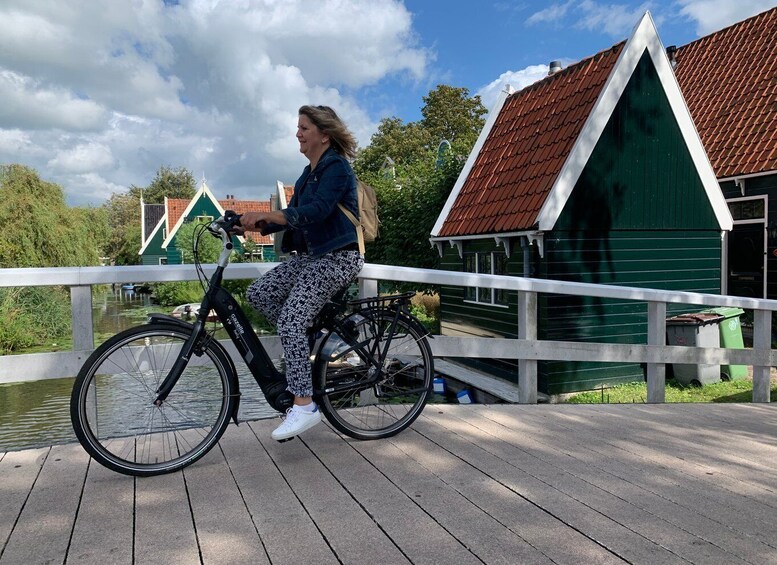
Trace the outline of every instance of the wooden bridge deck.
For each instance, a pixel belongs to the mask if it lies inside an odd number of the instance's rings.
[[[0,454],[0,564],[71,563],[77,564],[166,563],[376,564],[413,563],[477,564],[570,563],[777,563],[777,407],[768,404],[668,405],[469,405],[431,405],[411,429],[390,440],[358,442],[342,438],[324,424],[308,432],[301,439],[279,445],[268,438],[276,420],[231,426],[218,447],[196,465],[170,476],[136,480],[113,473],[90,461],[78,444]]]

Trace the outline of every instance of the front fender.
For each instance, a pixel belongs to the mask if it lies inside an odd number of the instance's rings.
[[[237,418],[241,396],[238,378],[236,368],[232,359],[222,344],[218,340],[214,339],[209,342],[209,347],[214,349],[226,364],[230,374],[229,376],[232,387],[236,395],[236,400],[234,408],[230,416],[237,426],[239,423]],[[194,324],[187,322],[175,317],[166,314],[156,313],[149,314],[149,323],[156,323],[167,324],[191,331],[194,329]]]

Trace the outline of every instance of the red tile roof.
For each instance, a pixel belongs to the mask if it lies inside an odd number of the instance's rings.
[[[534,227],[539,212],[546,199],[625,44],[621,42],[609,49],[583,60],[508,97],[484,143],[438,235],[444,237],[528,230]]]
[[[270,201],[242,200],[228,199],[230,200],[218,200],[222,208],[232,210],[239,214],[242,214],[249,211],[266,212],[270,212]],[[254,243],[262,245],[273,245],[273,240],[271,236],[264,236],[257,232],[247,232],[245,235],[246,239],[251,239]]]
[[[507,97],[436,237],[501,233],[534,229],[540,212],[624,46],[619,44]],[[777,7],[682,47],[675,53],[678,64],[675,74],[700,137],[718,179],[777,171]]]
[[[222,208],[232,210],[240,214],[250,211],[255,211],[270,212],[270,201],[266,201],[229,199],[218,201]],[[191,201],[186,199],[171,199],[167,199],[168,213],[167,224],[168,230],[173,228],[181,217]],[[271,236],[263,236],[258,233],[249,233],[246,237],[252,239],[255,243],[265,245],[271,245],[273,241]]]
[[[186,199],[177,199],[167,198],[167,226],[168,232],[175,226],[180,218],[181,217],[191,201]]]
[[[678,63],[675,73],[698,131],[717,177],[722,178],[777,170],[777,7],[678,48],[676,58]]]

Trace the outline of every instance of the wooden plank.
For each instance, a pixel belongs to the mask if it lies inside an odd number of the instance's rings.
[[[154,477],[135,479],[135,510],[134,554],[136,563],[200,563],[200,553],[195,531],[183,474],[181,472]],[[213,504],[219,504],[214,499]]]
[[[278,444],[268,438],[277,418],[229,428],[219,447],[184,472],[138,480],[113,473],[92,462],[78,445],[0,454],[0,563],[132,563],[217,563],[222,561],[281,564],[398,562],[491,563],[555,562],[580,563],[654,562],[769,563],[777,557],[777,486],[776,408],[771,405],[500,405],[431,405],[410,429],[391,439],[362,443],[341,437],[324,423],[289,443]]]
[[[773,491],[762,490],[762,497],[741,478],[710,471],[707,461],[682,448],[661,443],[665,432],[658,431],[632,411],[632,405],[612,406],[600,416],[595,406],[568,406],[557,413],[566,417],[543,418],[539,413],[524,412],[520,418],[522,424],[534,429],[533,435],[558,450],[568,444],[569,452],[596,464],[607,475],[620,476],[647,491],[648,495],[639,490],[626,498],[634,504],[641,504],[643,498],[655,495],[672,503],[677,516],[688,510],[718,524],[717,528],[709,522],[702,520],[713,532],[713,544],[718,538],[725,539],[730,532],[739,532],[750,551],[746,555],[762,551],[768,554],[776,551],[777,527],[773,519],[777,506],[768,502],[773,499]],[[651,419],[654,425],[674,426],[674,414],[685,406],[667,405],[657,410],[650,406],[650,413],[662,415]],[[488,415],[510,429],[516,426],[516,419],[497,407]],[[714,444],[726,453],[735,452],[737,443],[734,439],[728,449],[719,441]],[[647,438],[656,437],[656,448],[646,447]],[[570,454],[563,458],[565,470],[570,464]],[[726,410],[724,406],[707,407]]]
[[[421,430],[449,450],[457,457],[468,464],[477,466],[485,475],[498,478],[500,484],[520,498],[558,519],[559,523],[582,534],[590,551],[598,551],[594,546],[605,548],[611,555],[610,559],[649,563],[682,562],[681,558],[666,549],[636,528],[629,527],[579,497],[576,492],[570,492],[560,487],[565,475],[563,468],[538,465],[532,461],[532,452],[521,449],[517,439],[508,442],[508,438],[519,438],[532,432],[531,428],[509,430],[503,429],[498,436],[471,426],[471,420],[476,420],[484,409],[470,410],[466,407],[443,407],[434,418],[434,422],[443,422],[446,414],[453,413],[463,421],[440,428],[435,432],[426,427]],[[530,532],[535,535],[529,539],[531,543],[544,548],[554,557],[553,548],[546,548],[549,541],[542,538],[542,532]],[[570,559],[565,554],[575,551],[574,547],[560,546],[558,550],[562,561]],[[430,420],[425,418],[422,424],[429,424]],[[558,528],[550,528],[550,532],[558,532]]]
[[[314,522],[267,453],[254,433],[268,437],[273,429],[281,422],[278,418],[265,421],[253,422],[230,427],[220,441],[220,445],[227,459],[230,471],[241,494],[244,504],[251,516],[258,535],[271,563],[275,565],[297,565],[301,563],[314,563],[324,565],[334,565],[338,563],[329,546]]]
[[[552,563],[551,559],[525,540],[513,525],[502,522],[489,514],[475,501],[462,492],[462,485],[486,483],[489,488],[499,489],[499,484],[475,468],[461,464],[459,460],[411,430],[393,438],[378,442],[353,442],[353,447],[363,455],[407,496],[412,498],[434,520],[478,559],[486,563],[499,563],[508,555],[512,563]],[[462,473],[449,480],[443,471],[455,471]]]
[[[5,453],[0,464],[0,557],[2,557],[11,534],[22,510],[38,477],[45,460],[51,448],[29,450]]]
[[[82,565],[103,565],[107,563],[114,565],[133,564],[134,478],[115,473],[94,461],[90,463],[68,554],[68,561]]]
[[[639,430],[639,425],[653,433],[640,433],[640,441],[632,447],[636,450],[645,450],[656,454],[660,460],[695,476],[700,473],[706,476],[715,477],[714,481],[723,480],[737,485],[734,491],[741,491],[745,483],[751,493],[760,492],[764,494],[777,490],[777,475],[774,471],[774,465],[758,467],[745,457],[739,456],[740,447],[725,431],[703,423],[703,417],[698,417],[691,423],[683,426],[682,413],[693,408],[688,404],[663,405],[654,413],[646,412],[644,405],[633,405],[633,412],[626,413],[622,410],[612,411],[612,423],[604,423],[609,430],[625,439],[630,431]],[[600,412],[601,408],[593,406],[593,411]],[[710,410],[715,410],[717,406],[710,406]],[[738,474],[743,469],[746,474]]]
[[[356,451],[351,440],[345,440],[335,433],[305,437],[304,441],[331,474],[336,477],[341,486],[376,522],[379,526],[414,563],[447,563],[459,565],[476,564],[481,563],[471,552],[417,504],[415,497],[405,492],[382,473],[369,461]]]
[[[761,518],[755,518],[750,512],[755,506],[750,498],[742,496],[739,492],[725,491],[706,473],[713,481],[703,482],[658,466],[629,466],[619,457],[588,457],[571,441],[557,441],[558,449],[573,458],[566,460],[567,468],[582,478],[638,505],[652,513],[736,555],[752,556],[758,554],[766,556],[777,551],[777,528],[771,518],[777,508],[765,508]],[[577,436],[577,443],[589,443]],[[722,514],[720,508],[727,508]]]
[[[0,563],[61,563],[66,554],[87,468],[88,456],[79,445],[54,446],[46,458],[40,473],[21,512],[3,553]]]
[[[269,563],[266,553],[237,486],[231,475],[229,467],[220,448],[216,446],[199,462],[183,471],[186,481],[202,557],[202,562],[206,564],[218,564],[249,563],[254,564]]]
[[[575,495],[584,501],[587,491],[595,494],[588,499],[591,505],[609,504],[607,514],[612,518],[620,518],[628,525],[643,512],[648,517],[640,522],[661,531],[650,538],[660,541],[663,535],[670,541],[662,541],[664,545],[685,558],[706,550],[705,562],[736,562],[738,555],[767,554],[775,549],[729,527],[716,516],[705,516],[692,506],[685,506],[658,494],[651,492],[641,484],[643,476],[658,473],[659,469],[643,468],[639,473],[624,477],[608,471],[617,457],[589,459],[584,457],[587,451],[577,435],[572,431],[552,436],[554,449],[548,451],[546,437],[539,437],[535,434],[522,434],[520,441],[522,449],[530,451],[533,457],[545,463],[552,468],[563,468],[569,484],[574,488]],[[504,439],[504,428],[512,429],[512,418],[499,424],[499,418],[489,418],[482,420],[468,420],[474,425]],[[627,502],[618,508],[617,500]],[[577,480],[582,481],[583,486],[575,485]],[[565,489],[567,485],[563,484],[558,488]]]
[[[269,431],[275,425],[268,425],[258,436],[261,443],[287,482],[301,505],[314,522],[340,563],[362,564],[367,563],[409,563],[410,559],[403,555],[393,542],[367,512],[342,489],[335,477],[316,459],[302,440],[296,438],[293,442],[279,443],[269,438]],[[320,425],[303,435],[312,440],[320,434],[332,434],[326,425]]]

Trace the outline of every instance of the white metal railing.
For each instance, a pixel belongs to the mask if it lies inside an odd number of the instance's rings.
[[[670,291],[503,276],[366,264],[359,277],[360,291],[363,296],[376,295],[378,280],[453,286],[480,287],[516,291],[518,296],[518,339],[436,336],[431,342],[434,357],[468,357],[517,359],[519,366],[519,401],[534,404],[537,400],[537,360],[647,363],[647,401],[653,403],[665,401],[665,364],[670,363],[697,364],[737,364],[753,366],[753,402],[770,402],[770,368],[777,364],[777,352],[771,349],[771,313],[777,310],[777,301],[676,291]],[[99,284],[196,280],[194,265],[152,266],[0,269],[0,287],[67,285],[71,288],[73,351],[63,352],[0,356],[0,383],[74,376],[93,348],[91,285]],[[586,343],[537,339],[537,298],[540,293],[585,296],[646,302],[648,318],[647,344]],[[754,313],[753,349],[738,349],[670,346],[665,345],[667,303],[710,307],[727,306],[752,309]],[[224,272],[227,279],[254,279],[273,267],[273,263],[241,263],[232,265]]]

